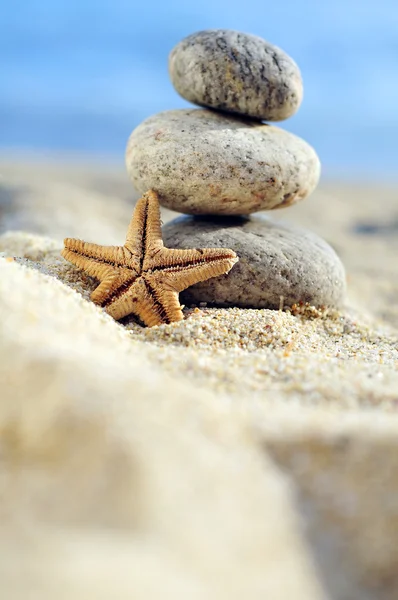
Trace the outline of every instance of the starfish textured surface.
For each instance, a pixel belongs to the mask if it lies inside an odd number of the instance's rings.
[[[157,193],[151,190],[138,201],[128,229],[126,241],[123,246],[104,246],[68,238],[64,240],[65,247],[61,254],[64,258],[101,282],[91,295],[92,301],[104,308],[116,321],[132,313],[139,317],[146,325],[151,326],[182,320],[183,315],[178,296],[179,292],[196,283],[228,272],[239,259],[232,250],[223,248],[205,249],[169,249],[164,247],[161,232],[160,210]]]

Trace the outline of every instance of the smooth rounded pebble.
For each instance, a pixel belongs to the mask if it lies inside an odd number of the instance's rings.
[[[176,91],[184,98],[196,104],[264,120],[277,121],[286,119],[295,113],[300,106],[303,94],[303,84],[298,66],[284,51],[257,36],[230,30],[207,30],[195,33],[182,40],[171,52],[169,58],[169,74]]]
[[[233,249],[240,258],[228,274],[192,286],[180,295],[182,302],[187,304],[205,302],[221,306],[230,306],[278,309],[281,305],[288,306],[301,302],[307,302],[316,307],[324,306],[337,308],[343,304],[346,290],[344,267],[333,249],[322,239],[309,231],[262,217],[190,217],[184,216],[169,222],[163,229],[164,245],[173,248],[206,247],[227,247]]]
[[[159,113],[145,120],[131,133],[126,152],[126,164],[129,175],[140,194],[152,188],[159,193],[161,205],[176,211],[191,214],[247,214],[257,211],[288,206],[309,195],[317,185],[320,174],[320,162],[313,148],[300,138],[277,127],[238,117],[223,115],[204,109],[182,109]]]

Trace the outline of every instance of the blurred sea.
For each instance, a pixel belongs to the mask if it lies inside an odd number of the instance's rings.
[[[397,177],[398,155],[398,4],[396,0],[286,0],[282,1],[248,0],[244,2],[204,0],[198,2],[153,0],[146,3],[133,0],[69,0],[5,0],[0,9],[0,153],[34,151],[92,153],[122,160],[127,139],[131,131],[141,120],[158,111],[187,106],[172,88],[167,71],[167,56],[172,47],[183,37],[194,31],[206,28],[230,28],[257,34],[286,50],[296,61],[302,70],[305,94],[303,103],[297,115],[279,125],[305,138],[317,149],[324,166],[324,173],[330,176],[380,178]]]

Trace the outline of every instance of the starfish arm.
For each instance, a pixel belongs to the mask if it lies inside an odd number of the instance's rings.
[[[194,284],[229,272],[234,265],[239,259],[233,251],[228,249],[218,248],[216,249],[176,250],[164,249],[161,259],[161,266],[157,267],[155,266],[152,271],[157,279],[176,291],[180,292]],[[165,256],[163,254],[170,253]]]
[[[133,254],[139,256],[144,260],[147,255],[151,255],[159,251],[163,246],[161,231],[160,211],[157,192],[150,190],[139,199],[136,205],[135,210],[128,229],[125,246]]]
[[[131,314],[138,314],[138,307],[140,302],[139,293],[136,282],[134,282],[120,293],[113,297],[109,302],[104,305],[106,312],[116,320],[119,320]]]
[[[95,303],[101,306],[105,305],[109,299],[111,299],[123,285],[123,278],[115,269],[109,268],[107,272],[104,272],[103,277],[98,287],[92,292],[91,296],[91,300]]]
[[[145,303],[144,308],[148,308],[151,313],[142,317],[143,321],[150,326],[165,323],[170,323],[182,320],[183,318],[182,308],[180,304],[177,291],[165,281],[165,285],[155,273],[147,273],[141,278],[144,282],[146,294],[145,295]]]
[[[236,261],[237,257],[234,251],[224,248],[169,249],[163,247],[159,252],[148,261],[148,270],[173,270],[181,268],[200,266],[204,264],[210,264],[219,260],[230,259]]]
[[[66,252],[70,253],[71,258],[75,255],[80,255],[83,260],[96,261],[99,263],[110,263],[116,266],[123,266],[131,264],[131,254],[128,249],[123,246],[104,246],[83,241],[78,239],[66,238],[64,241],[65,250],[61,254],[68,260],[77,266],[80,266],[73,260],[66,257]]]
[[[155,283],[146,278],[140,277],[123,293],[106,306],[107,313],[117,320],[132,313],[139,317],[147,326],[159,325],[163,323],[170,323],[174,321],[182,320],[183,317],[177,293],[168,289],[163,290],[155,287]]]
[[[109,265],[103,263],[96,260],[97,259],[88,258],[85,256],[73,251],[68,248],[64,248],[61,253],[65,259],[73,264],[78,268],[86,272],[90,276],[100,280],[104,279],[107,275],[110,268]]]

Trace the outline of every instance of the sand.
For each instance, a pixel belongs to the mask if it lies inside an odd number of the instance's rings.
[[[272,215],[307,227],[322,236],[335,248],[347,268],[349,299],[343,311],[319,311],[310,307],[280,311],[186,307],[184,322],[147,329],[131,318],[117,324],[88,300],[95,282],[77,272],[59,256],[63,237],[79,237],[100,243],[122,243],[136,196],[123,172],[106,164],[3,160],[0,165],[0,381],[2,393],[0,408],[2,511],[0,545],[0,584],[7,598],[92,598],[215,598],[392,599],[398,597],[398,303],[398,212],[394,187],[324,183],[308,201]],[[174,214],[163,211],[164,222]]]

